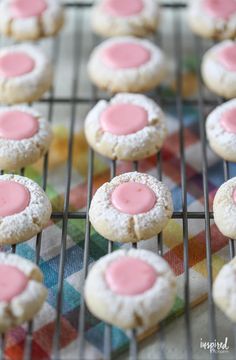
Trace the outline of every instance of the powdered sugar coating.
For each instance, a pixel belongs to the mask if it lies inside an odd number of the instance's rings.
[[[52,84],[53,76],[52,67],[49,61],[39,47],[34,45],[28,44],[22,44],[18,45],[14,45],[4,48],[0,49],[0,56],[4,55],[8,53],[21,52],[25,53],[34,59],[35,65],[34,69],[30,72],[17,77],[11,78],[7,78],[3,76],[0,76],[0,103],[11,104],[27,102],[31,102],[41,97],[44,92],[48,91]]]
[[[217,226],[223,235],[236,240],[236,225],[235,221],[236,213],[236,204],[233,198],[233,193],[236,187],[236,176],[226,182],[218,189],[214,199],[213,205],[214,219]]]
[[[161,109],[154,101],[143,95],[123,93],[115,95],[109,102],[104,100],[99,101],[95,106],[88,114],[85,121],[85,134],[88,142],[93,149],[102,155],[103,155],[112,159],[129,160],[139,160],[145,158],[158,152],[162,146],[167,134],[167,130],[165,121],[165,117]],[[121,103],[137,105],[142,107],[146,110],[148,117],[148,125],[135,133],[126,135],[116,135],[103,131],[100,122],[100,116],[110,105],[119,104]]]
[[[36,40],[40,38],[54,35],[60,30],[64,22],[64,13],[59,1],[57,0],[45,0],[47,7],[43,13],[39,16],[34,16],[26,18],[12,18],[10,7],[10,0],[3,0],[0,4],[0,32],[5,35],[21,41],[24,40]]]
[[[156,179],[151,175],[135,172],[131,172],[120,175],[114,178],[108,183],[103,184],[96,192],[92,200],[89,212],[90,221],[97,232],[106,238],[112,241],[123,242],[135,242],[148,239],[158,234],[167,224],[173,213],[173,206],[171,194],[166,185]],[[130,215],[119,211],[111,204],[111,194],[115,187],[127,181],[134,181],[148,186],[155,194],[158,200],[153,208],[148,212],[136,215]]]
[[[143,327],[147,328],[155,325],[167,315],[173,305],[176,294],[176,281],[175,276],[167,262],[161,257],[149,251],[141,249],[131,249],[129,250],[118,250],[103,257],[95,263],[88,275],[85,285],[85,300],[90,311],[96,316],[104,321],[116,326],[127,329],[138,327]],[[108,286],[105,280],[105,271],[111,262],[124,256],[131,256],[142,260],[146,262],[155,269],[158,275],[156,281],[152,287],[143,293],[131,296],[114,293]]]
[[[30,194],[30,201],[28,206],[21,212],[14,215],[4,217],[0,217],[0,245],[9,244],[16,244],[28,240],[34,236],[42,230],[48,223],[51,215],[52,209],[51,204],[48,198],[45,193],[40,186],[31,180],[25,177],[20,176],[11,174],[0,175],[0,181],[5,180],[15,181],[23,185],[29,190]]]
[[[201,70],[203,79],[208,88],[215,93],[226,98],[231,98],[236,97],[236,71],[231,71],[227,69],[222,65],[217,56],[218,52],[225,47],[235,43],[230,40],[226,40],[212,47],[204,54],[202,64]]]
[[[160,9],[156,0],[142,0],[143,4],[143,9],[138,13],[128,16],[117,16],[111,15],[103,9],[103,3],[102,1],[95,5],[92,11],[91,22],[94,32],[98,34],[106,37],[115,36],[121,36],[130,35],[144,37],[157,30],[160,14]]]
[[[236,33],[236,12],[233,12],[229,18],[230,19],[216,18],[208,14],[208,13],[204,8],[203,4],[204,0],[190,0],[187,15],[189,25],[193,32],[203,37],[208,38],[218,39],[220,40],[233,38],[234,40]]]
[[[5,112],[8,112],[9,110],[16,111],[21,111],[31,115],[37,119],[39,126],[38,132],[31,137],[26,139],[16,140],[12,140],[0,137],[0,169],[7,170],[16,170],[22,168],[35,162],[47,152],[49,148],[52,138],[52,131],[50,125],[47,120],[42,117],[38,112],[31,107],[17,105],[19,106],[7,107],[0,107],[0,115]]]
[[[162,81],[166,73],[165,58],[164,54],[162,50],[147,40],[136,39],[138,38],[127,36],[125,37],[119,37],[106,40],[96,47],[91,54],[88,64],[88,72],[91,79],[96,85],[102,89],[113,92],[143,92],[152,89]],[[102,52],[106,47],[116,43],[122,43],[124,42],[130,42],[145,47],[150,53],[150,60],[144,64],[137,68],[117,69],[112,69],[107,67],[102,60],[101,56]]]
[[[7,254],[0,251],[0,264],[10,265],[16,267],[26,275],[29,280],[27,285],[24,291],[17,296],[13,298],[10,302],[0,301],[0,332],[5,332],[11,327],[19,325],[28,320],[32,319],[35,314],[39,311],[45,300],[47,295],[47,290],[42,284],[43,276],[40,270],[36,265],[29,261],[17,255],[13,254]]]
[[[211,147],[216,153],[224,159],[230,161],[236,162],[236,155],[235,151],[236,147],[236,133],[226,131],[221,124],[221,119],[224,113],[229,110],[236,108],[236,99],[233,99],[217,107],[208,115],[206,123],[206,127],[207,137]]]
[[[220,309],[234,322],[236,322],[236,280],[235,282],[236,274],[236,257],[234,257],[229,263],[223,266],[218,275],[213,285],[213,297],[215,302]]]

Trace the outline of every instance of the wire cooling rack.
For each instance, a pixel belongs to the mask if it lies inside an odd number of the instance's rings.
[[[149,95],[153,97],[163,106],[173,106],[179,121],[179,143],[181,180],[182,210],[174,212],[173,218],[182,220],[184,249],[184,291],[185,309],[184,314],[186,345],[186,359],[192,359],[192,343],[193,339],[191,321],[190,296],[189,258],[188,249],[188,235],[189,219],[202,219],[205,223],[205,242],[207,258],[208,286],[208,309],[209,337],[211,341],[217,338],[216,330],[215,309],[212,299],[212,269],[211,246],[211,233],[210,222],[214,215],[209,210],[208,183],[208,167],[206,147],[205,122],[205,108],[209,106],[213,107],[221,103],[222,99],[206,95],[200,76],[200,69],[201,57],[206,47],[206,43],[197,37],[192,36],[192,51],[194,52],[197,64],[197,80],[198,92],[197,97],[189,99],[183,98],[183,85],[182,81],[183,65],[183,34],[181,14],[186,5],[180,2],[165,2],[160,6],[172,12],[173,24],[173,30],[171,34],[173,45],[172,53],[175,60],[175,76],[177,89],[175,98],[164,95],[159,88]],[[53,340],[52,359],[60,360],[60,350],[61,318],[63,302],[63,286],[67,230],[69,219],[83,219],[85,223],[85,237],[83,271],[83,279],[87,277],[88,268],[90,233],[90,225],[88,217],[88,211],[70,211],[69,206],[72,174],[73,138],[75,127],[77,106],[85,105],[91,108],[100,98],[105,98],[97,89],[91,86],[91,91],[85,94],[79,90],[81,74],[82,43],[86,43],[86,36],[83,32],[83,14],[91,7],[92,3],[74,2],[66,2],[65,7],[67,12],[73,11],[73,37],[68,40],[72,43],[71,52],[68,56],[70,58],[71,76],[70,80],[71,87],[69,91],[56,93],[54,86],[48,96],[41,99],[38,103],[42,103],[46,108],[48,121],[52,122],[55,106],[66,106],[69,114],[69,133],[67,167],[63,212],[53,212],[52,219],[57,220],[62,220],[61,246],[59,268],[55,329]],[[185,144],[184,131],[183,109],[185,105],[195,106],[198,112],[201,147],[202,169],[202,181],[204,197],[204,211],[188,211],[187,204],[187,190]],[[80,308],[79,319],[79,348],[78,359],[83,359],[84,347],[85,321],[86,306],[82,297]],[[87,210],[90,205],[92,194],[94,166],[94,153],[90,148],[88,165]],[[50,48],[55,70],[55,79],[57,79],[58,59],[60,54],[61,36],[51,40]],[[24,360],[32,359],[32,341],[33,321],[28,324],[24,353]],[[104,336],[104,359],[111,359],[111,326],[106,325]],[[130,334],[130,359],[135,360],[138,356],[138,347],[135,328]],[[164,325],[160,323],[159,340],[161,344],[159,358],[166,359],[165,348]],[[48,158],[46,154],[43,165],[42,187],[46,191],[48,179]],[[157,156],[156,173],[157,179],[162,180],[162,156],[161,152]],[[36,238],[36,253],[35,262],[39,264],[42,236],[42,232]],[[162,234],[158,234],[157,241],[158,254],[163,255]],[[229,239],[229,259],[235,256],[234,240]],[[116,161],[110,161],[110,177],[113,178],[116,174]],[[228,162],[223,162],[224,176],[226,181],[229,177],[229,166]],[[164,45],[162,37],[159,32],[153,40],[160,46]],[[4,360],[4,349],[5,339],[1,336],[1,347],[2,351],[0,357]],[[139,170],[139,162],[133,162],[133,170]],[[107,249],[108,253],[112,251],[112,242],[108,242]],[[211,358],[216,360],[217,354],[211,353]],[[98,41],[94,36],[93,47]],[[16,252],[16,246],[12,246],[12,252]],[[234,337],[236,341],[236,332],[234,328]],[[20,172],[24,176],[24,168]],[[137,247],[137,243],[131,246]]]

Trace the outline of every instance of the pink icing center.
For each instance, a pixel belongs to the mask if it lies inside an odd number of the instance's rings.
[[[20,76],[30,72],[34,69],[35,65],[35,61],[28,55],[26,53],[20,52],[12,52],[1,56],[0,59],[0,75],[9,78]]]
[[[222,116],[220,121],[222,126],[227,132],[236,133],[236,108],[232,108],[224,112]]]
[[[126,135],[134,133],[142,129],[148,125],[148,118],[146,110],[139,106],[131,104],[115,104],[108,107],[101,115],[100,121],[103,130],[116,135]]]
[[[204,0],[203,5],[203,6],[207,13],[213,17],[227,20],[235,11],[236,13],[236,1],[234,0]]]
[[[21,184],[14,181],[2,180],[0,182],[0,216],[3,217],[13,215],[21,212],[29,205],[30,199],[30,194],[27,188]]]
[[[116,293],[122,295],[136,295],[141,294],[153,287],[154,284],[157,278],[157,274],[154,268],[144,261],[140,259],[128,256],[124,256],[112,262],[107,268],[105,274],[105,278],[108,285],[111,290]]]
[[[143,8],[143,4],[142,0],[106,0],[104,3],[103,7],[106,12],[113,16],[119,16],[124,17],[134,15],[141,12]]]
[[[10,2],[10,8],[11,14],[13,18],[25,18],[30,17],[39,16],[47,9],[47,5],[45,1],[43,0],[15,0]]]
[[[28,279],[24,273],[14,266],[4,264],[0,264],[0,301],[4,301],[7,302],[11,301],[14,297],[22,293],[25,289],[28,283]]]
[[[133,43],[124,43],[118,42],[120,43],[115,43],[103,49],[101,56],[103,61],[106,66],[112,69],[135,68],[139,67],[149,61],[150,57],[150,51],[142,45]]]
[[[36,118],[29,114],[21,111],[16,110],[14,111],[9,111],[0,113],[0,138],[10,139],[15,140],[19,140],[29,138],[36,134],[38,130],[38,122]]]
[[[236,187],[233,191],[232,197],[235,204],[236,202]]]
[[[147,186],[143,184],[134,182],[127,182],[120,185],[118,185],[112,193],[111,198],[112,203],[115,208],[124,213],[133,215],[147,212],[153,208],[157,200],[155,193]]]
[[[232,71],[236,71],[236,44],[232,44],[234,45],[229,45],[225,47],[222,48],[218,53],[218,59],[227,70]]]

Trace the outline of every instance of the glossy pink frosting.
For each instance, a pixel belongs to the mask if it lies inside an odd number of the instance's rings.
[[[154,268],[144,261],[140,259],[128,256],[124,256],[114,261],[107,267],[105,274],[105,278],[108,285],[111,290],[116,293],[120,295],[127,295],[132,296],[136,295],[141,294],[152,288],[157,278],[157,274]]]
[[[5,78],[10,78],[20,76],[26,74],[30,72],[34,69],[35,65],[35,63],[34,59],[27,54],[23,52],[10,52],[0,57],[0,76],[7,77]]]
[[[141,0],[105,0],[103,4],[103,8],[105,12],[106,12],[113,16],[117,16],[126,17],[134,15],[140,13],[143,9],[143,1]]]
[[[24,273],[14,266],[10,265],[2,264],[0,264],[0,301],[10,302],[13,298],[22,293],[25,289],[28,283],[28,279]]]
[[[145,185],[140,183],[130,181],[117,186],[112,193],[111,198],[112,204],[115,208],[124,213],[135,215],[148,212],[153,208],[157,200],[156,196],[152,189]]]
[[[14,181],[5,180],[1,180],[0,183],[0,216],[3,217],[13,215],[21,212],[29,205],[30,199],[30,195],[29,191],[26,187],[21,184]]]
[[[206,12],[213,17],[222,19],[227,20],[232,14],[236,12],[236,1],[234,0],[204,0],[203,3],[203,7]]]
[[[47,9],[47,3],[43,0],[11,0],[10,3],[10,10],[12,18],[23,18],[39,16]]]
[[[9,111],[0,113],[0,138],[10,139],[15,140],[20,140],[32,137],[34,135],[38,132],[38,128],[39,128],[37,119],[31,115],[25,112],[16,110]]]
[[[230,71],[236,71],[236,42],[235,44],[229,45],[222,48],[218,53],[218,59],[225,68]]]
[[[130,134],[135,133],[143,128],[148,125],[148,114],[144,108],[136,105],[123,103],[121,104],[117,104],[111,105],[101,114],[100,121],[102,129],[107,132],[111,133],[115,135],[126,135]]]
[[[236,108],[233,108],[228,110],[223,113],[220,121],[222,126],[227,132],[236,133]]]
[[[143,65],[150,60],[150,51],[145,47],[141,45],[136,43],[126,42],[116,42],[108,46],[103,49],[101,56],[102,60],[107,67],[113,69],[118,69],[137,68]]]

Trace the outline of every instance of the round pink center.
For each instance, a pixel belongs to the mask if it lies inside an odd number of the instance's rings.
[[[119,42],[108,46],[102,50],[102,59],[105,65],[110,68],[114,69],[137,68],[144,64],[150,60],[150,51],[142,45],[133,43],[123,43]]]
[[[6,77],[9,78],[20,76],[30,72],[34,69],[35,65],[35,61],[27,54],[22,52],[11,52],[4,55],[0,56],[0,76]]]
[[[10,2],[10,11],[13,18],[23,18],[39,16],[47,9],[47,5],[45,1],[43,0],[14,0]]]
[[[131,104],[117,104],[109,106],[102,114],[100,119],[101,125],[103,130],[116,135],[126,135],[130,134],[135,133],[143,128],[148,125],[148,118],[147,113],[145,109],[139,106]]]
[[[0,182],[0,216],[3,217],[13,215],[21,212],[29,205],[30,199],[30,194],[27,188],[21,184],[14,181],[2,180]]]
[[[204,0],[203,5],[204,9],[209,15],[213,17],[222,19],[227,20],[232,14],[236,12],[236,1],[234,0]]]
[[[236,44],[232,44],[234,45],[229,45],[225,47],[222,48],[218,53],[218,59],[227,70],[232,71],[236,71]]]
[[[154,268],[144,261],[140,259],[128,256],[124,256],[114,261],[110,264],[106,270],[105,274],[105,278],[108,285],[111,290],[116,293],[122,295],[128,295],[132,296],[136,295],[141,294],[153,287],[154,284],[157,278],[157,274]]]
[[[14,297],[22,293],[25,289],[28,283],[28,280],[24,273],[14,266],[4,264],[0,264],[0,301],[10,302]]]
[[[106,0],[104,3],[103,7],[106,12],[113,16],[117,16],[126,17],[134,15],[140,13],[143,9],[143,1],[141,0]]]
[[[118,185],[112,193],[111,199],[113,206],[121,212],[133,215],[147,212],[153,208],[157,200],[155,193],[147,186],[143,184],[134,182],[128,182]]]
[[[220,121],[222,126],[227,132],[236,133],[236,108],[233,108],[228,110],[223,113]]]
[[[20,140],[24,139],[29,138],[36,134],[38,130],[38,122],[36,118],[29,114],[18,110],[10,111],[0,113],[0,138],[10,139],[15,140]]]

